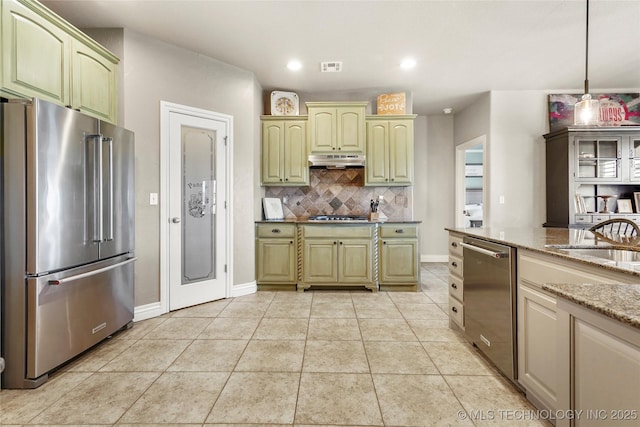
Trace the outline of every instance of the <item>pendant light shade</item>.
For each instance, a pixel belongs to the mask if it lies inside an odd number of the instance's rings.
[[[585,69],[584,94],[579,102],[574,105],[574,125],[587,125],[596,126],[600,124],[600,113],[599,102],[597,99],[593,99],[589,93],[588,70],[588,53],[589,31],[589,0],[586,0],[586,38],[585,61]]]
[[[591,94],[585,93],[579,102],[574,105],[574,125],[599,125],[600,121],[599,117],[600,109],[599,101],[596,99],[592,99]]]

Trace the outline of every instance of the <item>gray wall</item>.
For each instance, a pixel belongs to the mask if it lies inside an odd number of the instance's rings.
[[[492,91],[491,96],[491,127],[488,152],[490,165],[488,198],[490,227],[540,227],[545,221],[546,215],[545,182],[545,146],[543,135],[548,132],[548,93],[540,91]],[[504,204],[499,203],[500,195],[504,195]]]
[[[486,204],[483,208],[485,217],[484,226],[493,228],[524,227],[541,227],[546,214],[545,182],[544,139],[542,135],[548,132],[547,105],[548,92],[538,91],[492,91],[481,95],[477,101],[456,115],[454,129],[454,140],[456,146],[482,135],[486,136],[485,148],[487,161],[485,165],[486,187]],[[504,196],[504,204],[499,204],[500,196]],[[441,250],[446,253],[447,248],[442,246]]]
[[[136,307],[159,301],[160,253],[160,229],[159,206],[149,206],[149,192],[160,192],[160,100],[204,109],[233,116],[234,122],[233,156],[234,160],[233,191],[233,228],[234,240],[232,246],[234,260],[233,285],[252,283],[255,279],[254,240],[253,221],[260,216],[259,159],[259,116],[262,112],[262,90],[253,73],[125,29],[93,33],[97,40],[109,48],[122,44],[121,52],[114,50],[121,58],[120,96],[124,115],[120,124],[136,133],[136,254],[139,260],[136,265]],[[160,204],[164,196],[160,193]]]
[[[425,118],[426,131],[424,135],[425,141],[424,147],[420,149],[422,158],[416,161],[416,176],[415,195],[416,205],[420,201],[422,212],[420,218],[416,210],[416,219],[423,221],[421,227],[421,258],[423,262],[447,261],[448,236],[444,228],[452,225],[454,196],[455,190],[453,178],[454,174],[453,139],[453,115],[433,115]]]

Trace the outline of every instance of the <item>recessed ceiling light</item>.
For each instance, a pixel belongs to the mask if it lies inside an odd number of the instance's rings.
[[[453,110],[453,108],[448,107],[443,109],[443,112],[445,115],[452,114]]]
[[[416,63],[416,62],[414,59],[410,58],[407,58],[403,59],[400,65],[402,69],[410,69],[415,67]]]
[[[298,61],[296,60],[292,60],[287,64],[287,68],[292,71],[297,71],[301,69],[302,68],[302,64]]]

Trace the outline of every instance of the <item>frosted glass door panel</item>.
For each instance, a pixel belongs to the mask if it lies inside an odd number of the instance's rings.
[[[216,224],[216,172],[215,168],[216,146],[216,136],[215,131],[183,126],[182,131],[182,190],[183,210],[182,214],[183,258],[182,284],[186,285],[198,281],[216,278],[215,254]]]

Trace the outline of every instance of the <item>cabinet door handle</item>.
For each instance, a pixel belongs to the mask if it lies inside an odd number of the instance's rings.
[[[457,248],[458,246],[459,245],[455,242],[452,242],[451,245],[452,247]]]
[[[405,232],[405,230],[403,229],[396,229],[395,232],[400,234],[404,234]]]
[[[455,313],[459,312],[458,311],[456,307],[452,307],[452,311]]]
[[[456,267],[458,266],[456,262],[455,261],[451,263],[451,266]]]
[[[285,178],[285,181],[288,181],[288,178]]]
[[[341,240],[340,245],[343,245],[343,242]]]
[[[451,285],[452,288],[457,289],[458,289],[457,284],[453,283]]]
[[[272,231],[271,229],[272,233],[277,233],[275,234],[280,233],[281,233],[281,230],[276,228],[277,229],[272,229]]]
[[[388,243],[385,241],[383,241],[383,245],[386,245]]]
[[[333,244],[336,245],[337,243],[337,241],[334,241]]]
[[[293,244],[295,242],[291,241],[290,240],[290,244]]]

